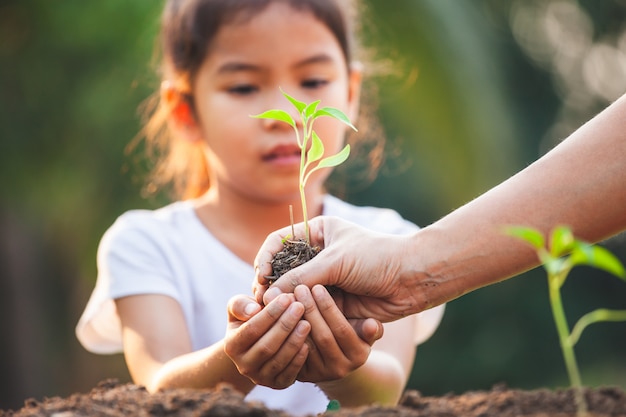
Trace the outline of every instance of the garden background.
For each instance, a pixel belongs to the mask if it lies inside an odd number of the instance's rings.
[[[142,171],[123,150],[139,129],[138,105],[158,86],[152,66],[153,46],[162,0],[108,0],[104,2],[25,0],[5,0],[0,3],[0,387],[0,410],[20,408],[25,400],[87,391],[109,376],[129,381],[121,355],[99,356],[88,353],[77,342],[73,330],[96,280],[95,253],[101,235],[120,213],[131,208],[153,208],[165,203],[163,197],[147,199],[140,196]],[[364,27],[368,44],[374,45],[379,57],[393,63],[400,71],[380,78],[380,113],[392,151],[386,165],[373,183],[355,183],[347,191],[346,198],[355,203],[393,207],[418,225],[427,225],[521,169],[626,91],[626,2],[622,0],[365,0],[369,22]],[[514,279],[474,292],[450,303],[440,328],[430,341],[420,347],[409,386],[429,396],[485,388],[501,382],[520,388],[555,387],[568,385],[548,302],[545,273],[539,268]],[[605,323],[588,328],[576,348],[585,385],[626,385],[626,323]],[[626,283],[598,271],[582,268],[574,271],[563,291],[571,322],[595,307],[626,308]],[[626,262],[626,240],[618,235],[604,244]]]

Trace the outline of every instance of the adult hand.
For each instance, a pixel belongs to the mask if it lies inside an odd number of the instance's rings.
[[[308,356],[308,346],[305,341],[312,327],[307,321],[302,320],[305,309],[302,303],[296,301],[293,294],[281,294],[263,309],[252,297],[241,295],[232,297],[228,304],[228,326],[223,349],[236,366],[240,373],[255,383],[277,389],[284,389],[293,384]]]
[[[253,291],[258,302],[262,304],[269,304],[280,293],[292,293],[297,286],[303,284],[311,289],[316,283],[341,289],[334,296],[347,318],[374,318],[384,322],[392,321],[423,310],[432,306],[418,289],[415,283],[417,269],[411,264],[415,254],[410,252],[410,236],[387,235],[373,232],[349,222],[334,217],[320,216],[309,221],[311,243],[323,249],[315,258],[283,275],[270,286],[270,281],[266,277],[272,274],[270,262],[275,253],[281,250],[283,238],[293,232],[290,226],[270,234],[260,249],[255,261],[256,278],[253,284]],[[295,226],[296,236],[303,235],[304,227],[302,223]]]
[[[304,318],[311,326],[311,331],[307,341],[309,345],[309,352],[306,362],[298,374],[297,380],[308,382],[319,382],[334,381],[345,377],[366,362],[369,356],[372,344],[382,336],[383,328],[381,323],[373,319],[348,321],[325,287],[321,285],[317,285],[310,289],[303,284],[295,288],[294,294],[297,301],[302,303],[305,309]]]

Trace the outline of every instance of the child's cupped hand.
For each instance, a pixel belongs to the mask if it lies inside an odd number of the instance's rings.
[[[240,373],[255,383],[277,389],[287,388],[297,380],[309,382],[333,381],[344,377],[365,363],[374,342],[382,336],[382,324],[373,319],[347,320],[340,307],[341,298],[334,299],[324,286],[318,285],[311,290],[302,284],[296,288],[293,294],[282,294],[263,308],[253,297],[242,295],[233,296],[228,303],[228,326],[224,344],[225,353],[230,357]]]
[[[302,318],[305,313],[305,306],[295,299],[294,294],[282,294],[263,308],[250,296],[238,295],[231,298],[228,304],[228,325],[224,343],[224,351],[231,359],[240,373],[255,383],[277,389],[287,388],[294,383],[307,358],[309,346],[305,342],[312,326]]]
[[[319,382],[333,381],[343,378],[364,364],[368,359],[373,343],[382,336],[382,325],[374,319],[360,320],[348,320],[344,315],[339,306],[325,287],[321,285],[317,285],[310,289],[303,284],[294,289],[295,300],[304,306],[304,319],[311,325],[311,330],[306,342],[309,346],[306,362],[298,374],[297,379],[301,381],[318,383]]]

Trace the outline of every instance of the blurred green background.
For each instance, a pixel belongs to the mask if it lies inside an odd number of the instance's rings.
[[[130,208],[154,208],[164,203],[162,198],[145,199],[140,195],[142,171],[124,149],[140,129],[137,107],[158,85],[153,66],[153,47],[162,1],[136,0],[81,1],[5,0],[0,5],[0,388],[0,410],[21,408],[25,399],[68,395],[76,391],[85,392],[107,377],[130,380],[121,355],[101,356],[88,353],[76,342],[74,327],[96,280],[95,255],[99,238],[119,214]],[[396,75],[379,78],[380,113],[392,152],[375,182],[350,188],[345,197],[354,203],[393,207],[418,225],[429,224],[524,167],[626,91],[626,2],[621,0],[585,1],[563,0],[366,0],[365,40],[378,51],[378,57],[401,69]],[[560,387],[568,384],[548,304],[545,274],[539,268],[516,278],[470,294],[450,303],[439,331],[419,349],[409,387],[428,395],[488,388],[500,382],[519,388]],[[626,385],[626,323],[606,323],[589,327],[576,348],[585,385]],[[571,322],[595,307],[626,308],[626,283],[594,270],[582,268],[573,272],[563,294]],[[626,243],[621,235],[603,244],[626,262]]]

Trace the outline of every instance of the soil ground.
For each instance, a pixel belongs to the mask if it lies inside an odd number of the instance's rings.
[[[179,389],[150,394],[142,387],[107,379],[87,393],[76,393],[66,398],[55,397],[39,400],[31,399],[26,401],[24,407],[19,410],[0,411],[0,417],[71,417],[94,416],[120,417],[133,416],[159,416],[272,417],[290,417],[287,413],[266,408],[262,404],[244,401],[243,395],[227,386],[223,386],[211,391]],[[328,411],[324,415],[336,417],[497,417],[575,417],[575,411],[573,391],[540,389],[530,391],[510,389],[504,386],[498,386],[489,391],[468,392],[460,395],[449,395],[437,397],[422,396],[418,391],[408,390],[397,407],[371,406],[351,409],[342,407],[337,411]],[[588,417],[626,417],[626,393],[623,389],[614,387],[584,389],[589,409]]]

